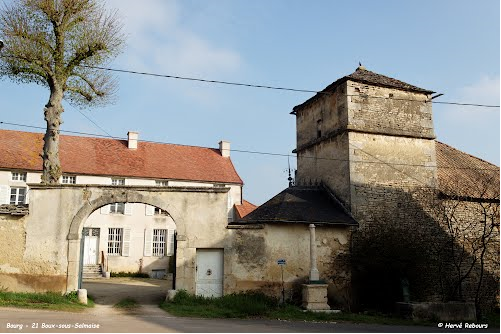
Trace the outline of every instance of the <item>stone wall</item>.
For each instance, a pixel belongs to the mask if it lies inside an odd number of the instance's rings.
[[[301,284],[307,281],[310,268],[310,250],[309,230],[307,224],[267,224],[258,229],[250,229],[246,228],[232,229],[232,246],[229,252],[230,256],[231,274],[225,278],[225,291],[232,292],[251,290],[258,290],[270,295],[280,298],[281,294],[281,268],[277,263],[277,259],[285,259],[288,263],[283,267],[286,295],[286,299],[300,301]],[[347,307],[351,302],[351,288],[350,284],[351,276],[349,253],[351,229],[347,227],[317,226],[316,230],[317,262],[320,278],[327,281],[329,285],[329,303],[336,306]]]
[[[314,185],[322,182],[328,186],[333,192],[345,205],[349,205],[351,201],[350,190],[350,172],[348,158],[349,158],[348,143],[348,133],[342,135],[333,137],[324,140],[315,145],[298,152],[298,167],[296,177],[296,185]]]
[[[196,248],[229,248],[227,225],[228,188],[184,187],[163,189],[156,187],[71,185],[45,186],[30,184],[31,192],[29,215],[19,219],[1,214],[0,226],[5,233],[0,233],[0,237],[11,241],[0,244],[0,285],[13,291],[72,291],[78,288],[82,228],[90,214],[104,205],[116,202],[143,203],[155,206],[167,211],[175,221],[178,234],[177,251],[176,284],[178,289],[185,289],[191,293],[195,293],[196,264]]]
[[[38,291],[64,291],[66,284],[66,275],[63,274],[62,268],[43,256],[27,256],[28,242],[32,238],[27,234],[30,229],[29,224],[29,216],[15,216],[8,214],[2,214],[0,217],[0,290],[5,289],[11,291],[25,291],[29,292]],[[48,257],[55,258],[62,249],[55,250],[49,247]]]
[[[430,97],[429,95],[365,84],[348,80],[347,83],[348,107],[348,128],[352,130],[371,133],[376,133],[399,136],[406,136],[420,138],[435,138],[432,119],[432,103],[426,102]]]
[[[480,306],[489,309],[499,306],[500,237],[499,232],[499,203],[455,199],[451,197],[441,197],[434,202],[430,212],[446,234],[448,242],[442,244],[439,250],[442,261],[441,273],[444,297],[448,300],[465,300],[474,302],[478,291],[478,302]],[[460,277],[465,277],[459,285]],[[482,278],[479,277],[483,269]],[[479,289],[480,279],[482,282]]]

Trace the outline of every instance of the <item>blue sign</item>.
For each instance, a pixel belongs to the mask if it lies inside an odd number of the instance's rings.
[[[278,265],[286,265],[286,260],[284,259],[278,259],[277,262]]]

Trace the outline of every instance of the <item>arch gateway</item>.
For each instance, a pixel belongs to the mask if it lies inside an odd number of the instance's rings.
[[[176,269],[176,288],[196,293],[196,261],[197,249],[214,249],[224,251],[228,246],[227,213],[227,194],[230,188],[204,187],[163,187],[125,186],[121,187],[97,185],[58,185],[54,186],[30,184],[30,212],[25,221],[26,248],[24,254],[23,265],[24,271],[16,275],[20,282],[31,280],[30,285],[44,285],[46,290],[73,291],[79,288],[82,263],[82,230],[85,222],[92,213],[105,205],[118,202],[148,204],[167,211],[176,224],[177,234]],[[229,266],[223,266],[226,275]]]

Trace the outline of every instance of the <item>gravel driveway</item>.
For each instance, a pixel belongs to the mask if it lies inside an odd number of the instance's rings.
[[[172,280],[167,280],[143,278],[125,278],[95,279],[84,280],[81,287],[87,290],[88,295],[92,296],[96,306],[112,306],[124,299],[129,297],[135,300],[142,305],[158,305],[164,300],[168,290],[172,288]]]

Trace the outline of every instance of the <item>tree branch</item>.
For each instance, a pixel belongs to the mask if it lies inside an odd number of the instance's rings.
[[[84,90],[78,87],[71,86],[67,86],[66,89],[67,91],[75,93],[85,98],[89,102],[93,100],[93,96]]]

